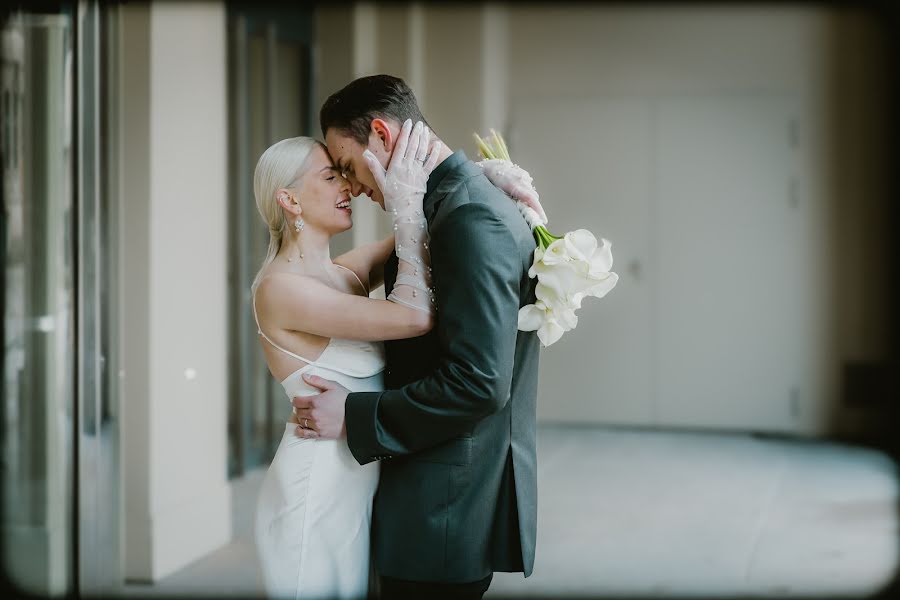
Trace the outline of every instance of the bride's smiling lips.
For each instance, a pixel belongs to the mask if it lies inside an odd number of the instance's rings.
[[[346,212],[351,215],[352,209],[350,205],[351,203],[351,196],[347,195],[342,197],[337,203],[335,207],[339,210]]]

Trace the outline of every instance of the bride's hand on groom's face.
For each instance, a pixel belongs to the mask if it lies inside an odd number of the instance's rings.
[[[294,418],[300,425],[295,429],[298,436],[306,438],[338,439],[346,436],[346,430],[344,420],[344,406],[349,390],[337,383],[317,376],[303,375],[304,382],[323,391],[318,395],[294,397],[292,401],[294,408]]]
[[[386,209],[390,210],[389,204],[397,200],[398,188],[417,189],[424,193],[429,175],[436,167],[442,147],[442,142],[433,138],[429,128],[421,122],[416,122],[414,126],[409,118],[402,125],[397,137],[387,169],[382,166],[375,155],[367,148],[362,155],[379,189],[385,197]],[[405,197],[404,192],[398,195]]]

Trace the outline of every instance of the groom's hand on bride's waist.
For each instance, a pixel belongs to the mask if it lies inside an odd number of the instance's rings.
[[[292,399],[294,419],[299,425],[296,429],[296,433],[299,437],[310,438],[335,439],[346,437],[346,431],[344,418],[345,402],[349,391],[338,383],[313,375],[303,375],[303,380],[309,385],[323,391],[317,395],[305,396],[297,396]]]

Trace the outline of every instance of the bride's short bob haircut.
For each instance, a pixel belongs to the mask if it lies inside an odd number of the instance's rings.
[[[320,123],[323,136],[327,136],[328,129],[333,128],[364,146],[368,145],[371,123],[374,118],[390,119],[402,124],[408,118],[414,123],[418,121],[428,124],[422,115],[413,92],[403,79],[385,74],[379,74],[356,79],[338,91],[329,96],[320,110]]]

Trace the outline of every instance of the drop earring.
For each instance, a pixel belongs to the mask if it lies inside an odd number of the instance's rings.
[[[299,234],[303,229],[306,223],[302,219],[298,218],[294,223],[295,230]],[[305,258],[302,252],[300,252],[299,257],[301,259]]]

